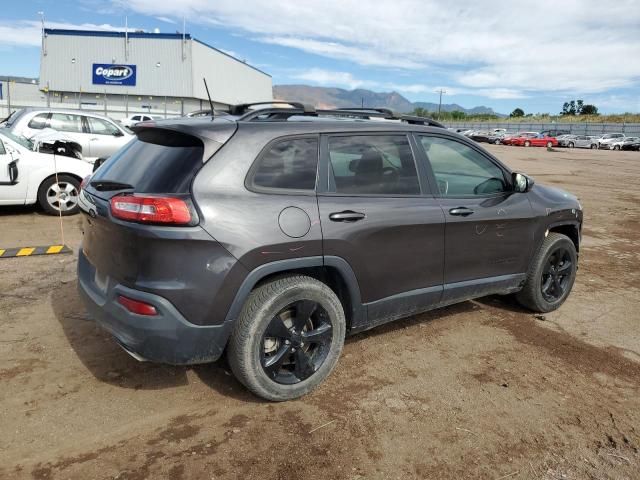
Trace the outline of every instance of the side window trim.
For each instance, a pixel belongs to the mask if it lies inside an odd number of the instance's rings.
[[[408,131],[385,131],[370,132],[372,131],[356,131],[321,134],[320,148],[319,175],[317,191],[319,195],[328,196],[345,197],[400,198],[416,198],[426,196],[433,196],[431,185],[427,178],[427,171],[422,164],[420,157],[420,152],[416,147],[415,142],[412,137],[412,132]],[[334,178],[331,172],[332,168],[329,151],[329,139],[339,137],[351,137],[353,136],[402,136],[406,138],[410,148],[416,170],[420,190],[420,194],[366,194],[337,192]]]
[[[287,135],[275,138],[270,141],[263,147],[255,158],[245,178],[245,188],[251,192],[264,194],[293,195],[298,195],[315,196],[318,189],[319,179],[319,174],[318,174],[320,162],[319,158],[320,144],[320,139],[318,134],[297,134],[292,135]],[[254,178],[261,161],[274,146],[282,142],[290,140],[301,140],[303,139],[312,139],[316,141],[317,145],[317,149],[318,159],[316,163],[316,180],[314,189],[296,189],[258,186],[254,184]]]
[[[432,190],[436,197],[455,199],[456,198],[464,199],[473,198],[492,198],[501,196],[509,192],[500,192],[491,194],[477,195],[468,195],[446,196],[442,195],[439,190],[435,174],[427,153],[424,148],[420,139],[422,137],[435,137],[453,141],[466,146],[473,150],[489,161],[502,171],[507,186],[512,188],[511,179],[511,172],[503,164],[493,157],[485,153],[476,146],[449,135],[429,132],[414,132],[415,143],[424,157]]]

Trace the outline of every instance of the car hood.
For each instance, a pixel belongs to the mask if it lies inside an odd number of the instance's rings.
[[[574,208],[582,209],[578,197],[571,193],[559,188],[546,185],[538,184],[536,183],[534,187],[537,195],[544,201],[550,205],[562,205],[571,204],[573,209]]]

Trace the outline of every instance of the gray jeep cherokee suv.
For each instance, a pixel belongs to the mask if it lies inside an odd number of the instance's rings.
[[[582,222],[582,208],[574,195],[538,184],[525,175],[514,172],[474,142],[428,119],[396,115],[386,110],[319,110],[293,103],[290,107],[251,109],[245,105],[233,107],[230,116],[214,119],[191,119],[142,124],[136,128],[137,139],[112,156],[85,185],[80,197],[84,235],[78,266],[80,292],[92,317],[111,333],[125,350],[138,359],[175,364],[190,364],[216,361],[225,350],[234,375],[253,393],[270,400],[288,400],[304,395],[323,381],[336,365],[346,335],[417,313],[490,294],[514,294],[522,305],[539,313],[554,310],[565,301],[574,283]]]

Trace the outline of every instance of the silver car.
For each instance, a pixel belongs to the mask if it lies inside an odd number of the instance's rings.
[[[30,139],[40,133],[46,128],[62,132],[82,146],[82,155],[84,159],[92,163],[98,158],[108,157],[135,137],[132,133],[105,116],[79,110],[25,108],[17,111],[7,119],[3,127],[8,129],[16,135],[23,136]]]
[[[597,137],[588,136],[584,135],[571,135],[570,138],[564,138],[562,141],[563,144],[569,148],[583,148],[598,149],[598,142]]]

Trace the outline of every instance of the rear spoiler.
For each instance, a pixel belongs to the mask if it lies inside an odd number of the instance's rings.
[[[170,146],[198,146],[202,145],[204,149],[203,162],[211,158],[221,146],[225,144],[235,133],[238,127],[237,123],[228,121],[220,122],[214,122],[208,120],[201,122],[188,121],[182,122],[178,121],[169,123],[143,122],[137,124],[131,128],[140,140],[149,143]]]

